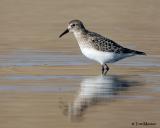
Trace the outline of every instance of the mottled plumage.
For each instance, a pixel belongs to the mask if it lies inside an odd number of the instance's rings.
[[[109,69],[109,68],[106,63],[112,63],[125,58],[128,57],[136,55],[145,55],[145,53],[143,52],[130,49],[124,47],[118,44],[112,40],[108,38],[101,36],[101,35],[94,32],[91,32],[86,29],[83,24],[80,20],[73,20],[69,22],[68,27],[59,37],[60,37],[69,32],[72,32],[74,35],[76,39],[83,54],[88,58],[94,60],[98,62],[102,65],[102,74],[106,74]]]
[[[128,53],[139,54],[137,53],[141,54],[145,54],[144,52],[140,52],[135,50],[130,50],[132,49],[125,48],[122,46],[118,44],[112,40],[108,38],[102,36],[94,32],[89,32],[88,30],[87,34],[88,35],[86,36],[91,38],[90,41],[91,44],[96,50],[106,52],[113,52],[119,54]]]

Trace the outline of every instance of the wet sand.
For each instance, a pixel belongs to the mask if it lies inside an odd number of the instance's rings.
[[[0,46],[0,109],[0,128],[45,128],[43,127],[52,128],[82,128],[80,127],[95,128],[104,127],[115,128],[146,127],[141,125],[136,126],[136,123],[147,122],[157,124],[145,126],[149,128],[160,128],[160,113],[159,109],[160,103],[160,78],[160,39],[159,35],[160,31],[160,20],[159,16],[160,12],[159,8],[160,2],[147,0],[125,0],[79,1],[69,0],[71,1],[35,0],[34,1],[28,0],[2,0],[0,3]],[[104,77],[101,76],[100,65],[87,59],[81,54],[73,35],[69,34],[60,39],[58,37],[61,32],[66,28],[67,22],[73,19],[81,19],[85,24],[88,29],[102,34],[120,43],[121,45],[146,52],[148,56],[137,56],[126,59],[110,65],[110,70],[108,76]]]

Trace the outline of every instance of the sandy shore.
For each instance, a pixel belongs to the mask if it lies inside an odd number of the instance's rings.
[[[160,1],[142,0],[103,0],[99,1],[93,0],[83,0],[79,1],[71,0],[67,1],[43,0],[0,0],[0,7],[0,61],[0,128],[79,128],[119,128],[142,127],[140,126],[135,126],[136,122],[144,122],[157,123],[147,128],[160,128],[160,114],[159,110],[160,102],[159,86],[160,62],[160,35],[160,16]],[[126,78],[130,77],[133,80],[140,83],[140,86],[127,87],[125,91],[116,92],[116,98],[112,101],[110,98],[101,102],[99,100],[95,103],[95,99],[91,98],[83,107],[84,111],[77,116],[79,119],[75,121],[71,119],[73,113],[68,109],[76,104],[76,99],[83,90],[83,82],[90,78],[94,81],[92,77],[100,75],[100,66],[97,64],[84,58],[81,54],[77,43],[70,33],[59,40],[58,35],[65,30],[68,22],[73,19],[81,19],[89,30],[95,31],[112,39],[118,42],[123,46],[147,52],[147,56],[135,57],[110,66],[109,76],[116,76],[116,79]],[[109,79],[114,83],[119,84],[115,79]],[[103,85],[104,80],[99,83]],[[125,83],[128,81],[122,81]]]

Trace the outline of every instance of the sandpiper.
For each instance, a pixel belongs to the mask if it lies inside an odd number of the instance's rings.
[[[92,32],[86,29],[83,24],[80,20],[73,20],[71,21],[70,21],[67,28],[59,37],[61,37],[65,34],[69,32],[72,32],[74,35],[78,43],[82,53],[88,58],[94,60],[98,62],[102,65],[102,73],[104,76],[108,72],[109,68],[107,65],[107,63],[112,63],[125,58],[128,57],[136,55],[147,55],[143,52],[134,50],[126,48],[118,44],[114,41],[108,38],[101,36],[101,35],[94,32]]]

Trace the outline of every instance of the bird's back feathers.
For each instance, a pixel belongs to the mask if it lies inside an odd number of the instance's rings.
[[[147,55],[143,52],[134,50],[126,48],[125,48],[114,41],[108,38],[102,36],[94,32],[89,32],[88,30],[87,36],[88,36],[92,37],[90,42],[91,44],[96,50],[106,52],[113,52],[118,54],[125,53],[123,54],[129,53],[127,54],[131,53],[139,55]]]

